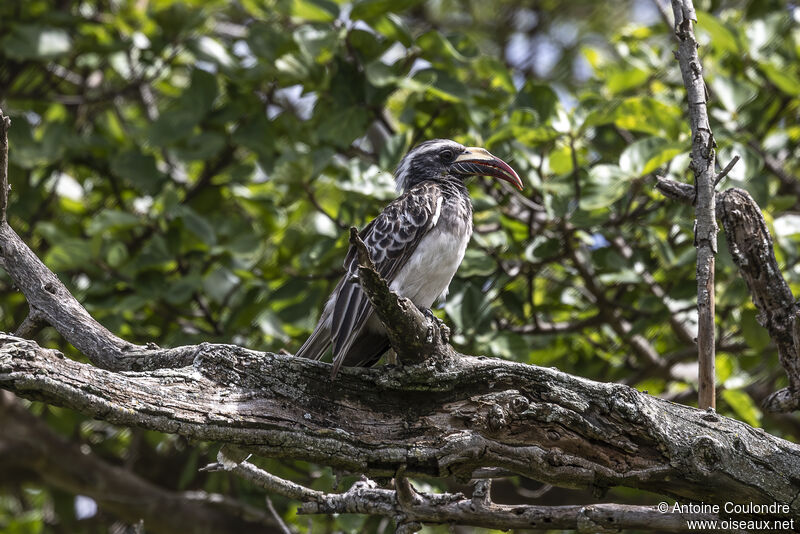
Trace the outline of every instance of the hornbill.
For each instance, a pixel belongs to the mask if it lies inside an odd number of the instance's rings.
[[[378,272],[389,284],[391,290],[411,300],[418,308],[428,309],[437,298],[446,294],[449,284],[462,260],[472,233],[472,205],[464,180],[473,174],[506,180],[521,190],[523,186],[519,176],[509,165],[482,148],[464,146],[452,140],[434,139],[420,144],[406,154],[395,171],[396,188],[403,194],[387,205],[360,233]],[[327,302],[315,330],[295,355],[319,360],[332,343],[333,347],[333,377],[341,366],[372,366],[391,347],[384,329],[357,279],[358,265],[356,249],[351,246],[344,262],[346,273],[337,285]]]

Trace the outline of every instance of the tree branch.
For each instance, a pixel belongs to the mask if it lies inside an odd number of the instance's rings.
[[[693,186],[670,179],[658,176],[656,185],[655,186],[663,195],[671,199],[687,204],[691,204],[694,202],[695,194],[695,190]]]
[[[176,532],[201,534],[212,532],[221,534],[246,532],[259,533],[276,533],[275,523],[263,512],[218,494],[210,494],[203,492],[174,492],[163,489],[127,470],[110,464],[59,435],[25,409],[10,393],[0,392],[0,424],[3,429],[0,448],[5,454],[13,450],[13,467],[27,469],[36,473],[45,483],[61,490],[90,497],[102,508],[126,521],[134,523],[143,519],[148,532],[170,534]]]
[[[758,321],[769,333],[777,348],[780,361],[789,379],[789,385],[787,389],[776,392],[764,401],[765,409],[772,412],[785,412],[797,409],[800,405],[800,345],[795,340],[798,326],[800,309],[782,275],[774,254],[772,239],[760,209],[750,195],[742,189],[732,188],[719,195],[718,208],[732,257],[746,283],[759,314]]]
[[[9,187],[8,176],[8,139],[7,135],[11,122],[10,117],[6,116],[0,108],[0,224],[6,224],[7,218],[8,192]]]
[[[30,307],[28,315],[26,317],[14,333],[16,337],[30,338],[34,337],[40,330],[46,326],[46,322],[44,319],[35,308]]]
[[[504,530],[520,529],[529,530],[545,530],[562,529],[583,532],[601,532],[608,527],[616,532],[622,529],[643,529],[662,532],[688,532],[687,520],[719,520],[715,514],[662,513],[654,506],[640,506],[613,504],[550,506],[524,505],[503,505],[492,502],[489,495],[490,480],[479,480],[470,499],[461,494],[435,494],[417,491],[402,475],[395,477],[395,490],[379,488],[374,482],[364,477],[344,493],[327,493],[302,487],[290,481],[281,479],[246,461],[235,462],[221,455],[219,463],[208,466],[212,470],[221,469],[231,471],[267,490],[302,502],[299,512],[303,514],[329,514],[358,513],[388,517],[399,523],[454,524]]]
[[[698,46],[692,25],[697,20],[692,0],[671,0],[675,21],[675,33],[680,41],[676,55],[678,60],[688,99],[689,120],[692,134],[691,167],[695,176],[696,203],[695,244],[697,252],[698,332],[699,387],[699,407],[715,407],[715,380],[714,365],[715,353],[714,330],[715,303],[714,298],[714,256],[717,252],[714,180],[715,156],[714,149],[716,145],[709,123],[707,109],[707,91],[702,75],[702,66],[697,52]]]
[[[42,348],[31,341],[4,335],[0,337],[0,386],[23,396],[65,406],[109,422],[178,434],[191,438],[237,444],[264,456],[305,460],[374,476],[392,476],[403,465],[410,475],[469,477],[479,467],[500,468],[553,485],[600,490],[621,484],[681,498],[722,503],[734,496],[743,502],[790,503],[794,514],[800,512],[800,447],[737,421],[655,398],[625,386],[593,382],[550,369],[501,360],[455,355],[452,364],[440,370],[431,359],[421,365],[374,369],[343,368],[334,385],[328,380],[330,364],[287,356],[259,353],[235,346],[204,344],[194,347],[196,357],[191,367],[143,372],[114,373],[64,358],[59,352]]]

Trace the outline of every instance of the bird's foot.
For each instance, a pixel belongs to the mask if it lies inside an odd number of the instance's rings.
[[[450,339],[450,330],[443,320],[442,320],[435,315],[430,308],[426,308],[419,310],[427,317],[430,322],[438,327],[441,337],[441,338],[444,343],[449,343]]]

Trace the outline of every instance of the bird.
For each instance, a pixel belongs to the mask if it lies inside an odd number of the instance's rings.
[[[463,259],[472,231],[472,205],[465,180],[472,176],[484,176],[507,181],[522,191],[523,184],[519,176],[506,162],[480,147],[468,147],[449,139],[433,139],[418,144],[403,157],[395,171],[395,180],[399,196],[391,202],[359,233],[379,274],[387,281],[390,289],[402,297],[406,297],[422,310],[428,310],[439,297],[445,296],[451,281]],[[320,360],[332,344],[333,364],[331,376],[335,377],[341,366],[370,367],[391,347],[385,330],[357,279],[358,261],[355,247],[351,246],[344,261],[345,273],[327,301],[314,331],[294,356]]]

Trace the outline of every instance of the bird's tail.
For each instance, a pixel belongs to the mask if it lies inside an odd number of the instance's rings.
[[[326,325],[324,320],[320,320],[313,332],[296,353],[294,356],[318,360],[322,358],[331,343],[330,334],[330,327]]]

